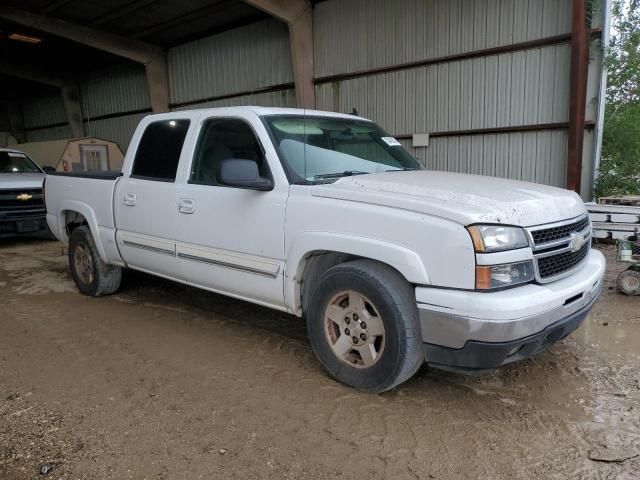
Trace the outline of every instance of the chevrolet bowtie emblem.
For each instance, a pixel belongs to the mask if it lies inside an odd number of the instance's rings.
[[[582,234],[580,234],[572,233],[570,237],[570,248],[571,252],[575,253],[575,252],[579,251],[586,242],[586,240]]]
[[[31,195],[26,193],[22,193],[16,197],[17,200],[22,201],[27,201],[32,199],[34,197]]]

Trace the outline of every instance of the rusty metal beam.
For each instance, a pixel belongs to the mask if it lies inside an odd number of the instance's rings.
[[[289,28],[291,53],[297,106],[303,108],[315,108],[314,63],[312,6],[309,0],[245,0],[245,2],[279,19],[287,24]]]
[[[590,37],[587,23],[588,19],[585,0],[573,0],[572,7],[572,26],[570,72],[570,88],[569,111],[567,170],[566,183],[566,188],[579,193],[581,186],[581,180],[586,104]]]
[[[149,91],[154,112],[164,112],[169,110],[168,100],[169,96],[165,52],[160,47],[126,37],[94,29],[62,20],[0,5],[0,18],[31,28],[54,35],[128,59],[144,65],[146,69]]]
[[[408,62],[397,64],[354,71],[346,73],[327,75],[315,78],[315,84],[323,84],[353,79],[429,66],[497,55],[508,53],[518,52],[557,45],[565,44],[570,42],[572,37],[570,33],[567,33],[528,41],[471,51]],[[595,28],[590,30],[590,38],[597,39],[602,36],[602,28]]]

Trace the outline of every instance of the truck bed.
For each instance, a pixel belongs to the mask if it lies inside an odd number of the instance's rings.
[[[62,222],[64,211],[75,211],[85,216],[88,223],[97,229],[115,230],[113,210],[113,198],[116,184],[121,176],[121,172],[79,172],[69,173],[65,172],[47,175],[45,186],[45,200],[48,214],[51,230],[57,238],[61,239],[60,231],[55,229],[56,225],[51,222]]]

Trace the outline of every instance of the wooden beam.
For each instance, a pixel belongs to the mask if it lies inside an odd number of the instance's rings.
[[[571,44],[570,77],[569,119],[568,132],[568,151],[566,185],[567,189],[580,193],[583,153],[584,131],[586,104],[590,37],[587,22],[586,0],[573,0],[572,7],[572,29]]]
[[[297,107],[315,109],[316,105],[315,98],[314,69],[314,55],[312,10],[308,7],[295,22],[289,25],[290,40]]]
[[[303,13],[306,10],[310,7],[310,3],[305,0],[245,0],[246,2],[259,9],[275,17],[288,24],[294,23]]]
[[[152,45],[125,37],[94,29],[55,18],[37,14],[14,8],[0,5],[0,18],[31,28],[48,33],[122,57],[144,64],[149,63],[161,49]]]
[[[78,84],[74,82],[64,85],[61,89],[61,93],[68,123],[72,133],[73,138],[81,138],[85,136],[85,132],[83,120],[82,111],[80,100],[80,90]]]
[[[290,35],[290,42],[297,106],[301,108],[315,108],[314,60],[312,6],[309,0],[245,0],[245,2],[287,23]]]
[[[69,40],[125,58],[144,65],[147,72],[147,79],[152,106],[154,112],[165,112],[169,110],[169,84],[164,50],[160,47],[126,37],[94,29],[62,20],[0,5],[0,18],[44,32],[65,38]]]

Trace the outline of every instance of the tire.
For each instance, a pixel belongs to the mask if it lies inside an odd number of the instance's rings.
[[[617,278],[617,285],[619,290],[623,293],[627,295],[640,295],[640,272],[633,270],[629,269],[620,273]]]
[[[70,239],[68,253],[69,263],[72,276],[80,292],[89,296],[98,297],[115,293],[120,287],[122,275],[122,268],[106,264],[100,256],[89,228],[85,226],[81,226],[73,230]]]
[[[419,316],[413,287],[395,270],[385,265],[370,260],[358,260],[334,266],[322,274],[312,289],[306,314],[308,332],[314,354],[332,377],[345,384],[365,392],[380,393],[391,389],[412,377],[424,362]]]

